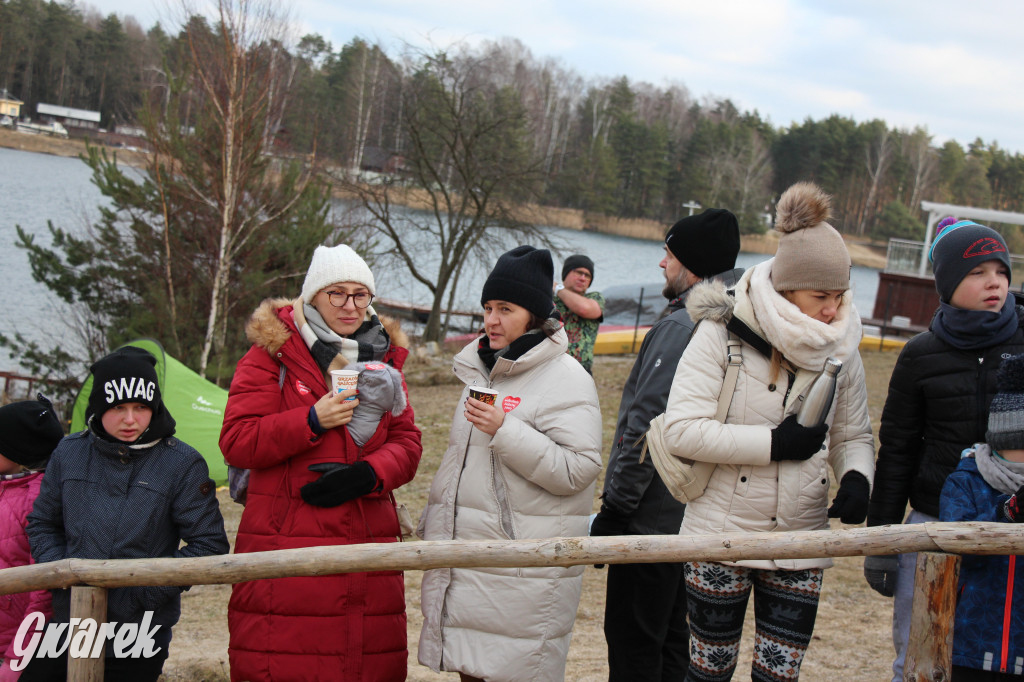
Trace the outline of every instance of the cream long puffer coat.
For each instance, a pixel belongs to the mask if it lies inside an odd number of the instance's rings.
[[[687,504],[681,534],[711,534],[723,532],[771,532],[828,529],[829,466],[839,481],[846,472],[856,470],[872,482],[874,466],[874,444],[868,410],[864,369],[858,351],[861,329],[848,292],[832,325],[846,325],[833,343],[817,343],[813,371],[797,358],[787,356],[799,368],[792,377],[783,369],[773,384],[769,358],[744,341],[742,348],[742,366],[725,425],[714,420],[727,364],[727,323],[734,315],[759,337],[778,349],[815,343],[816,333],[826,326],[793,309],[789,325],[766,319],[777,311],[760,307],[755,312],[750,293],[750,285],[770,287],[770,260],[747,271],[736,287],[734,299],[721,284],[708,283],[695,286],[686,306],[694,320],[700,322],[677,367],[666,410],[665,436],[673,453],[696,460],[718,462],[703,496]],[[771,462],[771,430],[789,415],[797,412],[804,396],[822,368],[826,354],[842,361],[835,398],[826,420],[830,425],[824,449],[805,461]],[[761,569],[797,570],[832,566],[831,560],[825,559],[753,560],[726,563]],[[779,336],[790,334],[790,338],[771,338],[760,318]]]
[[[454,371],[467,386],[455,410],[448,449],[434,478],[418,533],[425,540],[493,540],[587,536],[596,478],[601,470],[601,418],[594,380],[566,351],[567,339],[562,329],[514,361],[499,357],[490,373],[478,356],[476,339],[455,356]],[[419,661],[433,669],[461,672],[493,682],[505,680],[562,680],[575,616],[581,594],[583,566],[566,567],[438,569],[425,572],[422,584],[423,623],[419,645]],[[471,385],[489,386],[499,391],[498,403],[508,413],[493,438],[475,428],[464,418],[464,403]]]

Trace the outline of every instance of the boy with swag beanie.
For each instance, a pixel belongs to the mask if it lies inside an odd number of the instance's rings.
[[[135,346],[124,346],[95,362],[90,369],[94,379],[86,411],[86,422],[102,434],[102,428],[99,418],[109,409],[125,403],[139,403],[150,407],[153,413],[149,428],[146,433],[150,435],[147,440],[173,435],[176,424],[163,403],[156,372],[156,358],[146,350]]]
[[[552,293],[553,285],[553,263],[549,250],[539,249],[524,244],[501,255],[485,282],[481,293],[481,306],[492,300],[500,300],[515,304],[525,308],[542,320],[547,319],[554,308]]]
[[[936,227],[937,234],[929,252],[929,260],[932,262],[936,288],[942,301],[948,303],[962,280],[977,265],[990,260],[999,260],[1007,268],[1008,278],[1012,276],[1007,245],[1000,234],[991,228],[966,220],[957,221],[955,217],[946,217]]]

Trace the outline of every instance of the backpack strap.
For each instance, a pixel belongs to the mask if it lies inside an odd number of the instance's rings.
[[[742,364],[742,341],[736,333],[729,331],[727,344],[728,352],[728,364],[720,395],[718,401],[718,408],[714,420],[724,424],[734,395],[740,368]]]

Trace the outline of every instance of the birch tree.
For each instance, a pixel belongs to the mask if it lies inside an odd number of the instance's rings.
[[[152,149],[142,173],[119,165],[115,156],[91,147],[85,160],[93,170],[93,182],[111,205],[99,207],[101,218],[84,233],[51,226],[52,249],[20,232],[18,245],[27,251],[33,276],[69,306],[85,306],[86,319],[103,342],[87,349],[100,354],[138,336],[156,337],[177,358],[211,380],[224,382],[247,345],[243,331],[246,319],[263,297],[296,295],[312,251],[321,242],[342,238],[327,220],[328,188],[313,175],[313,158],[303,163],[271,157],[267,139],[267,121],[276,118],[275,106],[284,106],[288,71],[275,53],[281,18],[270,5],[251,0],[220,1],[213,26],[197,15],[190,16],[164,59],[166,83],[156,90],[142,118]],[[49,353],[42,347],[27,348],[36,358],[59,357],[59,343]]]

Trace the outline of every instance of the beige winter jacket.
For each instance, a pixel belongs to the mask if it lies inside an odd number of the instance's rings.
[[[711,534],[725,532],[766,532],[823,529],[828,527],[829,465],[837,479],[854,469],[873,481],[874,446],[868,409],[864,369],[858,351],[861,328],[848,293],[840,309],[839,336],[833,344],[820,342],[817,333],[827,326],[796,311],[790,326],[770,320],[776,339],[765,333],[762,322],[775,311],[761,307],[755,311],[749,293],[751,284],[770,287],[770,260],[749,269],[736,287],[734,299],[720,284],[706,283],[694,288],[686,305],[693,319],[700,322],[678,366],[668,400],[665,435],[674,455],[718,463],[703,496],[688,504],[680,533],[685,534]],[[825,355],[843,361],[831,410],[826,420],[830,425],[824,450],[805,461],[770,461],[771,429],[797,411],[807,390],[822,368]],[[804,362],[791,379],[783,369],[773,384],[770,375],[770,359],[745,342],[742,347],[742,367],[725,425],[713,420],[727,365],[727,321],[734,315],[777,348],[817,344],[812,362]],[[751,568],[793,570],[832,566],[831,559],[755,560],[734,562]],[[813,371],[807,367],[820,361]]]
[[[455,411],[448,448],[434,478],[418,533],[424,540],[502,540],[587,535],[596,479],[601,469],[601,419],[595,382],[576,360],[566,354],[567,337],[561,328],[551,340],[545,339],[514,362],[500,357],[490,373],[478,356],[476,339],[455,356],[454,371],[467,386]],[[569,567],[441,569],[427,571],[423,576],[421,607],[424,617],[419,646],[419,661],[434,670],[458,671],[493,682],[505,680],[562,680],[575,616],[581,594],[583,566]],[[464,417],[464,403],[471,385],[495,387],[507,414],[493,438],[472,426]]]

